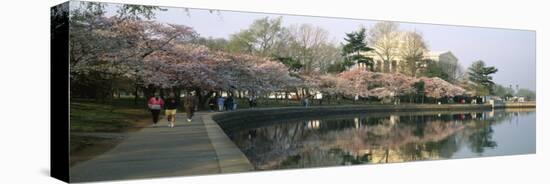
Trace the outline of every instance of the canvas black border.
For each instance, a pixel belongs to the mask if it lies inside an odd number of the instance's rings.
[[[65,182],[70,182],[69,169],[69,81],[69,1],[61,4],[51,7],[50,20],[50,78],[50,166],[50,176]]]

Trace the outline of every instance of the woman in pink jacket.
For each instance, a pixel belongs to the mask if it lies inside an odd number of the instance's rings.
[[[153,124],[157,124],[157,123],[159,119],[159,115],[161,110],[164,105],[164,102],[162,98],[160,98],[158,94],[155,94],[155,96],[150,98],[148,102],[148,106],[152,114],[153,118]]]

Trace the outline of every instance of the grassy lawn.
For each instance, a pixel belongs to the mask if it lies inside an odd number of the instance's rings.
[[[122,135],[126,132],[136,131],[148,125],[150,116],[149,112],[140,106],[133,105],[130,100],[117,100],[107,104],[97,103],[92,101],[82,100],[76,100],[72,99],[70,107],[70,129],[71,133],[70,138],[70,162],[71,166],[79,162],[90,159],[111,149],[123,140],[123,136],[105,136],[101,134],[114,135]]]
[[[150,113],[142,108],[128,106],[126,105],[118,105],[102,104],[90,102],[78,102],[71,102],[70,108],[71,132],[123,132],[130,129],[139,128],[140,126],[138,122],[143,119],[149,117]]]
[[[104,153],[114,147],[124,139],[116,138],[106,138],[91,136],[71,135],[70,146],[70,167],[80,162],[88,160],[93,158]]]

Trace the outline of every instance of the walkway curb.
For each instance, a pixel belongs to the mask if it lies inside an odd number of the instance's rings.
[[[201,117],[205,127],[212,146],[217,154],[218,162],[221,173],[242,172],[250,171],[254,170],[254,168],[246,156],[242,152],[231,140],[225,133],[221,128],[212,118],[213,114],[214,115],[218,113],[213,113],[211,114],[206,114]]]

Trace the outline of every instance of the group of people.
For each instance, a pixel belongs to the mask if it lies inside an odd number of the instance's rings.
[[[160,114],[163,109],[168,122],[168,127],[174,127],[175,125],[177,109],[180,107],[181,103],[176,97],[174,93],[170,93],[168,98],[164,99],[157,93],[148,100],[148,107],[152,114],[153,124],[158,124]],[[211,112],[216,111],[235,111],[237,108],[237,104],[235,100],[232,95],[225,97],[217,95],[217,96],[210,98],[208,102]],[[199,102],[198,98],[192,93],[188,93],[183,99],[183,107],[187,115],[187,121],[191,122],[195,111],[197,110]],[[250,96],[248,99],[249,107],[253,108],[257,107],[257,100],[256,96]]]
[[[168,126],[172,128],[175,126],[176,116],[177,110],[181,103],[175,96],[174,93],[170,93],[168,98],[165,100],[157,94],[148,100],[148,106],[152,114],[153,120],[153,124],[157,124],[159,120],[159,116],[162,109],[164,109],[166,118],[168,122]],[[183,98],[183,107],[186,112],[187,116],[187,122],[191,122],[193,116],[198,104],[198,100],[191,92]]]
[[[220,96],[216,96],[212,98],[211,97],[208,103],[209,103],[210,111],[225,111],[223,110],[230,111],[235,111],[237,108],[237,104],[233,98],[232,96],[224,97]]]

